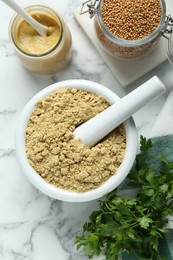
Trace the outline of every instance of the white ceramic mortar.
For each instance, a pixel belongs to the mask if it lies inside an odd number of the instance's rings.
[[[63,87],[80,89],[95,93],[101,95],[111,104],[112,104],[119,100],[119,98],[114,92],[103,86],[97,83],[91,81],[83,80],[65,80],[67,81],[62,81],[49,86],[38,93],[31,99],[25,107],[19,119],[16,131],[16,152],[19,163],[23,172],[32,184],[37,188],[44,193],[49,196],[63,201],[74,202],[79,202],[90,201],[101,197],[107,193],[111,191],[121,184],[128,174],[134,162],[136,156],[137,150],[137,137],[136,128],[132,117],[125,121],[124,124],[126,132],[126,146],[125,157],[122,163],[116,173],[105,182],[104,184],[97,188],[83,193],[78,193],[61,189],[54,186],[46,182],[30,165],[28,161],[25,149],[25,130],[27,126],[30,115],[34,108],[36,103],[41,99],[46,97],[52,92],[58,89]]]

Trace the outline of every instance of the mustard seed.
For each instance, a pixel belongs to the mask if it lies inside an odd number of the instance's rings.
[[[120,38],[128,40],[134,40],[142,38],[150,34],[158,25],[160,21],[161,17],[161,9],[160,0],[120,0],[122,1],[116,0],[103,0],[101,12],[105,26],[110,30],[111,28],[111,33]],[[112,29],[112,20],[114,24],[113,31]]]
[[[141,43],[141,45],[133,46],[132,45],[128,46],[128,44],[124,46],[119,44],[116,39],[118,38],[121,40],[130,41],[143,39],[153,33],[160,23],[164,21],[163,17],[165,16],[165,5],[164,1],[160,0],[102,0],[97,12],[94,23],[97,36],[102,45],[103,48],[111,54],[123,58],[136,58],[141,57],[150,52],[157,44],[159,40],[161,35],[161,31],[156,35],[154,39],[148,41],[150,42]],[[105,26],[108,32],[107,34],[103,28]],[[112,34],[112,39],[108,34],[108,33]],[[101,24],[100,19],[102,22]]]

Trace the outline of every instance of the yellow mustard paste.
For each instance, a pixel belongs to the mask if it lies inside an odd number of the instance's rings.
[[[19,48],[23,51],[29,54],[38,55],[49,52],[57,43],[61,35],[61,29],[59,23],[52,17],[48,15],[40,13],[41,14],[33,14],[32,17],[39,22],[44,25],[48,27],[48,35],[45,37],[39,35],[37,31],[29,24],[24,20],[23,20],[19,26],[17,33],[17,37],[16,42]]]

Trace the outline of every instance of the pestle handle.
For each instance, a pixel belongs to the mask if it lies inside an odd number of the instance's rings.
[[[23,9],[14,1],[12,0],[0,0],[2,1],[11,8],[26,21],[42,36],[45,37],[47,36],[48,27],[45,26],[41,24],[33,18]]]
[[[149,80],[121,99],[94,117],[84,123],[75,129],[74,133],[75,139],[81,139],[84,143],[86,145],[90,147],[94,146],[97,143],[104,137],[114,129],[122,123],[146,104],[148,103],[166,91],[165,87],[158,77],[154,76]]]

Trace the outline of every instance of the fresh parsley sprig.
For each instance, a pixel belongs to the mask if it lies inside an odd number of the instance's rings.
[[[162,169],[158,172],[155,171],[154,167],[148,166],[148,161],[154,157],[151,151],[153,145],[150,139],[148,141],[145,137],[141,136],[140,143],[140,152],[136,158],[135,165],[128,176],[130,185],[138,189],[137,194],[135,198],[128,199],[116,194],[116,190],[113,191],[105,196],[99,203],[99,210],[92,212],[87,223],[83,227],[83,234],[76,237],[77,250],[83,245],[86,254],[89,258],[95,255],[99,255],[103,249],[107,260],[117,260],[119,254],[125,251],[129,254],[134,253],[138,256],[138,259],[162,259],[159,252],[159,239],[163,237],[168,231],[165,226],[168,222],[167,215],[173,214],[173,162],[171,162],[165,157],[153,158],[157,161],[163,165]]]

